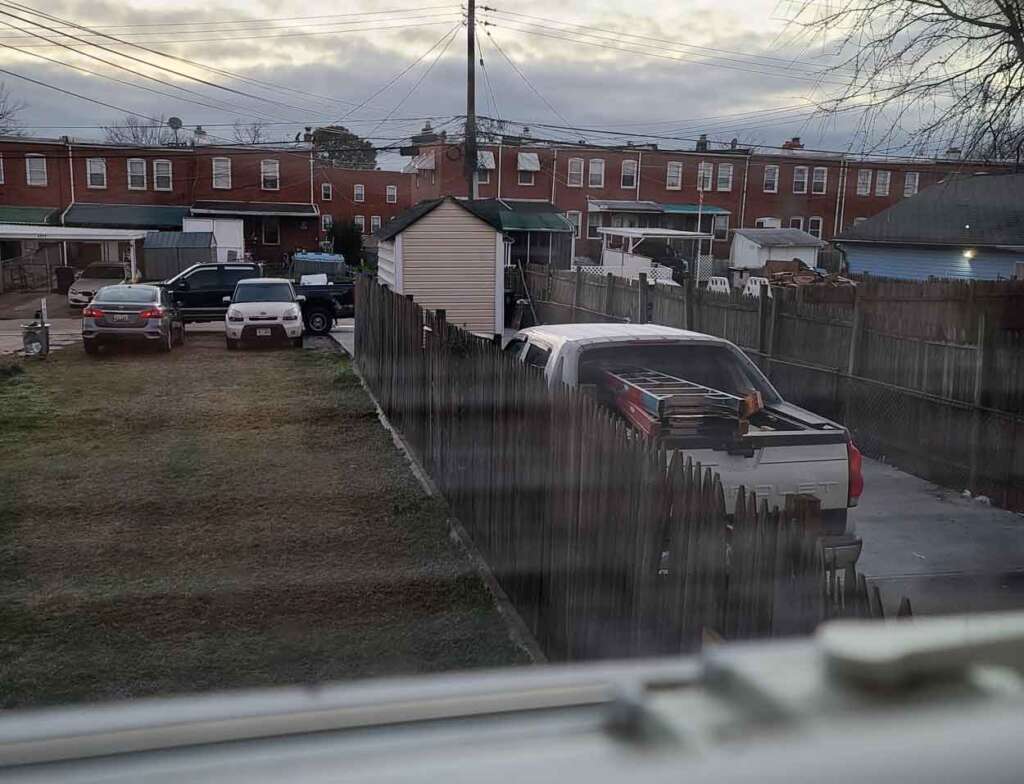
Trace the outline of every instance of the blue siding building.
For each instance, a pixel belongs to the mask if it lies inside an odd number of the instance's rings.
[[[954,279],[977,280],[1009,279],[1014,277],[1016,262],[1024,263],[1024,251],[1016,252],[993,249],[970,249],[959,247],[931,247],[888,245],[860,243],[842,244],[850,274],[867,274],[882,277],[923,280],[933,277]],[[973,259],[964,255],[969,250],[974,250]]]

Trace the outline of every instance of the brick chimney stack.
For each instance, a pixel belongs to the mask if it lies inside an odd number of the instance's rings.
[[[804,146],[801,142],[800,137],[792,137],[791,139],[784,142],[782,148],[786,150],[799,150],[804,148]]]

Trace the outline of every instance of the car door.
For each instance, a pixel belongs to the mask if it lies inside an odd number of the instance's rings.
[[[222,300],[224,287],[220,269],[214,266],[200,268],[181,278],[173,293],[174,298],[185,320],[215,319],[220,317],[225,309]]]

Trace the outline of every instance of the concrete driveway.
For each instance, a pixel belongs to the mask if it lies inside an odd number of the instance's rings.
[[[81,320],[77,318],[50,318],[50,343],[51,349],[57,349],[67,345],[80,343],[81,339]],[[22,324],[32,321],[31,316],[24,319],[6,319],[0,320],[0,355],[8,355],[20,351],[22,347]]]

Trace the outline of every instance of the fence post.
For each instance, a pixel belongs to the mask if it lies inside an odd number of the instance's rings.
[[[695,327],[694,309],[695,303],[694,280],[696,262],[688,269],[685,281],[685,328],[692,331]]]
[[[646,273],[642,272],[638,274],[638,312],[637,323],[642,324],[647,323],[648,319],[649,288]]]
[[[757,306],[758,310],[757,345],[757,350],[759,354],[763,356],[767,355],[768,350],[767,343],[767,327],[766,320],[768,311],[767,298],[767,285],[761,284],[759,288],[759,294]]]
[[[863,318],[862,301],[858,289],[854,287],[854,305],[853,316],[844,383],[843,396],[843,424],[849,427],[849,409],[852,381],[857,369],[858,350]]]
[[[977,486],[977,478],[980,459],[981,423],[982,413],[981,409],[984,393],[987,334],[987,318],[986,313],[984,309],[978,311],[977,328],[977,335],[972,402],[974,406],[969,446],[969,488],[973,491]]]
[[[580,306],[580,302],[582,290],[583,276],[583,272],[581,268],[577,267],[575,271],[574,289],[573,293],[571,321],[575,324],[578,320],[578,309]]]
[[[611,273],[608,273],[605,278],[605,289],[604,312],[607,317],[613,317],[614,299],[615,276]]]

